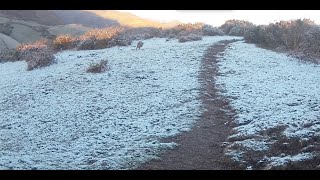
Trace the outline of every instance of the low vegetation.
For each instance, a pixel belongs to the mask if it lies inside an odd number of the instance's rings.
[[[19,52],[17,50],[13,49],[9,50],[3,52],[0,52],[0,63],[3,62],[12,62],[19,61],[20,59]]]
[[[75,48],[78,42],[78,39],[75,37],[70,36],[72,35],[60,35],[56,37],[53,42],[53,47],[54,49],[59,51],[62,50],[70,49]]]
[[[287,52],[291,55],[298,58],[310,61],[318,61],[314,59],[319,59],[320,55],[320,47],[319,49],[320,41],[320,30],[319,26],[312,21],[308,19],[296,19],[298,20],[285,21],[281,21],[276,23],[272,23],[268,25],[264,25],[254,26],[250,28],[245,32],[244,37],[247,43],[255,43],[263,47],[278,51]]]
[[[195,41],[202,40],[202,36],[197,34],[190,34],[183,36],[179,37],[178,41],[181,43],[191,41]]]
[[[210,36],[225,35],[225,33],[223,31],[216,27],[202,23],[197,23],[191,24],[193,23],[190,23],[186,24],[181,24],[170,29],[164,30],[163,34],[165,35],[163,36],[169,39],[175,38],[178,39],[179,42],[183,42],[201,40],[202,38],[202,36]]]
[[[247,43],[255,43],[261,47],[266,48],[280,52],[286,52],[290,55],[304,60],[319,63],[320,53],[320,27],[313,22],[309,19],[298,19],[294,20],[286,21],[281,21],[267,25],[259,25],[257,26],[247,21],[237,20],[229,20],[219,27],[225,34],[235,36],[243,36]]]
[[[38,68],[44,67],[53,64],[55,59],[54,55],[54,52],[52,48],[48,46],[48,41],[46,40],[41,40],[36,42],[22,45],[17,48],[20,57],[27,62],[27,70],[29,71]]]
[[[90,64],[89,68],[87,70],[88,73],[102,73],[108,70],[109,69],[108,65],[108,61],[106,60],[102,60],[98,63],[94,63]]]
[[[265,25],[255,25],[247,21],[239,20],[229,20],[219,27],[215,27],[202,23],[194,23],[180,24],[174,27],[165,29],[152,27],[143,27],[133,28],[118,26],[90,30],[83,35],[79,37],[72,36],[67,34],[60,35],[51,40],[44,41],[39,44],[40,41],[20,46],[16,49],[5,52],[1,52],[0,56],[1,62],[12,61],[17,61],[23,59],[30,63],[28,67],[29,70],[49,64],[53,60],[52,50],[57,51],[72,49],[81,50],[90,50],[108,48],[116,46],[130,46],[134,40],[143,40],[156,37],[169,39],[176,39],[182,43],[190,41],[197,41],[202,39],[202,36],[219,36],[224,35],[239,36],[243,36],[247,43],[254,43],[261,47],[266,48],[280,52],[285,52],[292,56],[308,61],[320,63],[320,27],[312,21],[308,19],[296,19],[298,20],[282,21]],[[0,29],[10,30],[9,27],[3,25]]]
[[[244,36],[244,35],[250,28],[254,27],[254,24],[250,23],[251,22],[240,20],[229,20],[224,23],[224,24],[219,27],[226,35],[235,36]]]
[[[98,49],[109,48],[115,46],[123,46],[130,45],[131,41],[125,38],[123,38],[122,34],[125,30],[125,28],[123,27],[107,27],[109,28],[97,29],[96,29],[89,31],[83,35],[79,37],[79,42],[78,46],[77,46],[79,50],[87,50]]]

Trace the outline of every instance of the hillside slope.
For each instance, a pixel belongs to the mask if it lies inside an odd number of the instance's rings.
[[[97,16],[113,20],[117,21],[120,25],[132,27],[155,27],[157,28],[162,27],[166,28],[168,27],[172,27],[179,24],[179,22],[177,21],[167,23],[163,23],[156,21],[142,18],[127,12],[123,12],[108,10],[83,10],[86,12],[90,12],[96,14]]]
[[[26,71],[26,62],[10,62],[0,64],[0,113],[0,169],[131,169],[143,162],[157,157],[159,151],[175,146],[174,142],[164,143],[159,139],[173,136],[183,131],[189,130],[197,119],[200,112],[200,101],[198,97],[199,84],[197,79],[202,55],[208,45],[224,39],[229,39],[233,37],[222,36],[220,37],[207,37],[200,41],[180,43],[176,40],[167,42],[163,39],[155,38],[146,40],[142,49],[136,51],[134,47],[115,47],[101,50],[83,51],[67,51],[57,54],[57,63],[42,69]],[[100,74],[90,74],[85,72],[92,62],[97,62],[101,59],[108,59],[110,68],[108,72]]]
[[[120,25],[117,20],[106,18],[95,14],[95,13],[78,10],[52,10],[53,13],[62,20],[64,24],[81,24],[85,26],[96,28],[99,28],[109,26]]]
[[[9,49],[13,49],[17,47],[17,46],[21,44],[12,38],[4,34],[0,33],[0,53]]]
[[[39,40],[43,38],[52,39],[61,34],[68,34],[76,36],[79,36],[92,29],[83,25],[79,24],[54,25],[51,26],[39,23],[39,19],[35,21],[29,20],[33,18],[23,18],[28,20],[23,20],[10,11],[11,16],[0,13],[0,33],[20,43],[28,43]],[[5,49],[14,49],[14,44],[17,45],[17,43],[12,44],[8,46],[5,45],[8,43],[0,43],[0,49],[4,50]],[[19,12],[18,15],[22,15]],[[54,24],[53,22],[49,24]]]
[[[284,54],[280,54],[269,50],[258,48],[253,45],[242,42],[237,42],[232,44],[225,52],[224,56],[219,59],[219,74],[216,78],[217,85],[221,88],[221,94],[228,98],[237,114],[235,118],[233,132],[229,137],[227,144],[228,144],[226,153],[249,169],[291,168],[296,169],[310,169],[320,164],[319,158],[320,116],[319,70],[320,65],[309,63],[302,63],[297,59],[288,57]],[[305,163],[302,161],[310,161]]]
[[[62,20],[54,13],[52,11],[44,10],[0,10],[0,16],[2,17],[6,17],[10,19],[15,19],[19,20],[32,21],[36,22],[40,24],[52,26],[55,25],[59,25],[64,24]]]
[[[117,26],[119,25],[131,27],[171,27],[176,25],[180,22],[161,23],[157,21],[148,20],[134,15],[130,13],[121,12],[112,10],[0,10],[0,33],[10,37],[20,43],[27,43],[44,38],[51,39],[60,34],[69,34],[78,36],[83,34],[93,28],[100,28],[110,26]],[[0,48],[5,49],[3,42]]]

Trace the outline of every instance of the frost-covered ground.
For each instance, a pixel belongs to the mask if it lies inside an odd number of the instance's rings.
[[[318,154],[311,149],[319,142],[320,130],[320,65],[302,63],[295,59],[287,57],[286,55],[255,47],[253,44],[247,44],[243,42],[235,42],[229,47],[219,61],[220,74],[217,78],[217,83],[220,87],[223,94],[230,100],[232,107],[236,110],[237,114],[235,118],[235,126],[233,134],[229,138],[229,145],[226,153],[234,159],[247,165],[249,169],[252,162],[259,164],[263,163],[274,166],[279,166],[290,162],[311,159]],[[253,156],[255,152],[261,154],[257,157]]]
[[[206,37],[201,41],[179,43],[175,40],[166,42],[162,39],[156,38],[144,41],[144,45],[141,50],[137,50],[133,47],[115,47],[101,50],[83,51],[67,51],[57,54],[57,63],[47,67],[31,71],[26,71],[26,62],[0,63],[0,169],[129,169],[156,156],[159,150],[174,147],[175,143],[160,143],[159,139],[175,135],[180,132],[189,130],[199,114],[200,102],[198,96],[199,85],[197,79],[201,58],[206,48],[210,45],[221,40],[233,39],[237,37],[221,36],[223,37]],[[85,72],[91,62],[97,62],[103,59],[108,59],[111,70],[101,74],[91,74]]]

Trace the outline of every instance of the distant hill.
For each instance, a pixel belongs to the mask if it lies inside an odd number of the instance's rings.
[[[84,26],[80,24],[55,25],[46,25],[38,23],[39,19],[37,20],[33,13],[32,17],[33,17],[35,21],[32,21],[31,18],[24,17],[22,21],[21,17],[15,15],[19,14],[13,14],[11,11],[10,15],[0,13],[0,36],[1,34],[0,41],[0,49],[2,50],[15,48],[18,44],[23,43],[27,43],[42,39],[43,38],[52,39],[61,34],[69,34],[75,36],[79,36],[92,29],[92,28]],[[48,20],[47,24],[54,24],[55,21],[49,22]],[[16,41],[17,43],[13,42]]]
[[[160,23],[162,22],[142,18],[127,12],[123,12],[112,10],[0,10],[0,17],[5,17],[11,19],[29,21],[33,21],[37,23],[49,26],[61,25],[72,24],[80,24],[88,27],[95,28],[99,28],[109,26],[120,25],[132,27],[168,27],[172,27],[181,23],[177,21],[173,21],[168,23]]]
[[[117,21],[120,25],[132,27],[164,27],[164,28],[168,27],[172,27],[179,24],[181,23],[179,21],[175,21],[167,23],[162,23],[158,21],[150,20],[142,18],[127,12],[122,12],[111,10],[84,10],[82,11],[89,12],[90,12],[100,17]]]
[[[45,10],[0,10],[0,16],[2,17],[6,17],[6,18],[19,20],[32,21],[36,22],[40,24],[52,26],[55,25],[61,25],[65,23],[56,15],[56,14],[51,11]]]
[[[63,21],[64,24],[81,24],[88,27],[99,28],[109,26],[119,25],[118,21],[102,17],[95,14],[91,12],[82,11],[78,10],[52,10],[51,12],[53,13]]]
[[[17,47],[17,46],[21,44],[12,38],[4,34],[0,33],[0,54],[3,51],[5,51],[9,49],[13,49]]]
[[[152,27],[159,28],[161,27],[166,28],[178,25],[181,22],[175,21],[164,23],[139,17],[130,13],[111,10],[0,10],[0,27],[1,39],[0,48],[5,49],[10,49],[20,43],[26,43],[38,40],[44,38],[52,39],[60,34],[71,34],[69,35],[79,36],[93,28],[99,28],[118,25],[133,27]],[[13,42],[15,43],[6,43],[8,42]],[[6,45],[10,44],[10,46]]]
[[[86,32],[92,29],[92,28],[87,27],[80,24],[68,24],[66,25],[61,25],[49,27],[48,30],[50,34],[57,36],[61,34],[68,34],[74,36],[80,36]]]

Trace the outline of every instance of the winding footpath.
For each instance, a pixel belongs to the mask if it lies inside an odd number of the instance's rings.
[[[224,156],[224,148],[223,144],[232,130],[231,122],[234,115],[234,112],[230,106],[228,101],[218,94],[218,89],[215,84],[214,79],[218,72],[217,61],[218,57],[222,55],[224,51],[230,43],[237,41],[238,40],[224,40],[209,47],[206,51],[201,63],[201,67],[198,79],[201,84],[200,97],[202,104],[202,113],[194,127],[188,132],[186,132],[172,138],[163,140],[164,142],[169,141],[177,142],[178,146],[174,149],[166,151],[159,155],[160,159],[155,159],[148,162],[137,168],[137,170],[217,170],[222,170],[241,169],[230,159]]]

